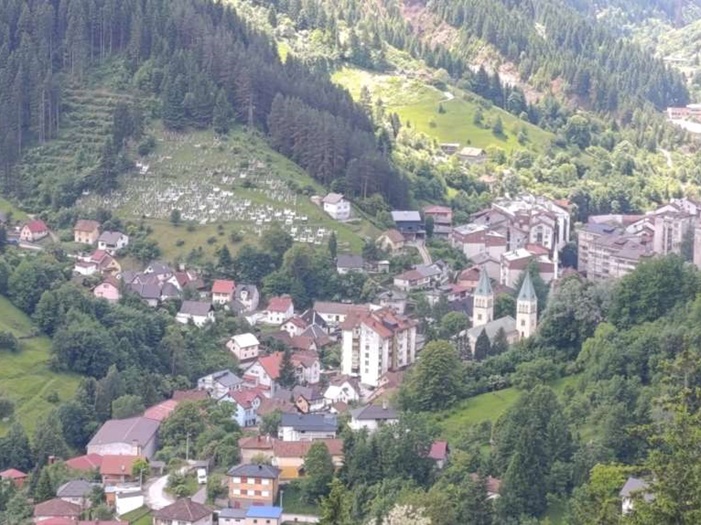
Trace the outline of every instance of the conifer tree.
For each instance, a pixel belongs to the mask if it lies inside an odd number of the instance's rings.
[[[485,359],[490,353],[491,349],[491,344],[488,336],[485,329],[483,329],[477,339],[475,343],[473,357],[475,361],[481,361]]]
[[[331,483],[329,495],[321,500],[320,525],[354,525],[351,516],[351,506],[350,497],[347,490],[338,478],[334,478]]]
[[[288,348],[283,353],[280,368],[278,383],[284,388],[292,388],[297,382],[294,366],[291,359],[291,352]]]
[[[221,135],[225,135],[229,132],[231,124],[231,120],[233,117],[233,110],[223,89],[220,89],[217,96],[213,112],[213,126],[215,132]]]

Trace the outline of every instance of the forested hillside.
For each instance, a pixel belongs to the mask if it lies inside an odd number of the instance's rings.
[[[284,114],[278,110],[271,116],[295,136],[295,144],[287,153],[309,169],[314,177],[325,182],[348,177],[347,192],[359,194],[379,193],[398,206],[408,198],[404,182],[378,150],[369,118],[347,95],[322,76],[314,74],[293,59],[282,64],[270,40],[247,25],[231,9],[203,0],[96,1],[70,0],[58,2],[11,0],[0,5],[0,84],[3,95],[0,105],[0,131],[3,166],[3,188],[39,209],[57,199],[51,197],[58,183],[50,172],[19,177],[15,165],[29,146],[46,142],[59,133],[68,77],[81,82],[97,64],[115,55],[123,60],[120,71],[123,90],[132,90],[137,97],[156,102],[146,109],[135,104],[115,136],[105,142],[99,162],[90,175],[71,182],[69,194],[76,196],[83,190],[107,191],[115,186],[117,175],[128,167],[128,161],[119,155],[127,139],[140,134],[144,110],[162,119],[167,128],[178,131],[215,125],[224,132],[233,116],[249,126],[266,131],[272,110],[286,106]],[[314,124],[315,137],[307,124],[300,126],[300,111]],[[70,205],[70,198],[57,200]],[[364,178],[354,175],[362,170]]]

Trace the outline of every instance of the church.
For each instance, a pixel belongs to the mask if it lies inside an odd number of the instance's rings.
[[[471,353],[474,354],[476,342],[484,330],[491,344],[500,330],[504,331],[508,343],[511,344],[534,335],[537,327],[537,298],[530,274],[526,273],[517,299],[516,312],[516,319],[509,315],[498,319],[494,319],[494,309],[495,295],[492,288],[491,283],[486,271],[482,269],[480,273],[479,281],[473,296],[473,304],[472,327],[459,335],[466,337]]]

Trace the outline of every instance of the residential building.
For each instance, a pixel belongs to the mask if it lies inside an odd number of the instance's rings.
[[[443,469],[447,462],[450,454],[450,448],[447,441],[439,440],[433,442],[429,453],[428,457],[436,462],[437,469]]]
[[[396,228],[405,238],[412,239],[418,237],[423,237],[425,233],[424,223],[418,211],[398,211],[396,210],[391,212],[392,219],[394,222]]]
[[[424,220],[426,220],[430,217],[433,221],[433,235],[434,237],[447,239],[450,238],[452,229],[452,217],[453,213],[451,207],[433,205],[435,206],[428,206],[423,209]]]
[[[113,255],[118,251],[128,246],[129,242],[129,237],[124,233],[117,231],[105,231],[100,234],[97,241],[99,250],[102,250]]]
[[[159,422],[143,417],[133,417],[126,419],[115,419],[106,421],[100,428],[87,445],[87,454],[97,454],[102,456],[111,455],[140,455],[150,459],[154,456],[156,449],[157,433],[160,426]]]
[[[425,275],[416,269],[411,269],[394,276],[393,281],[393,285],[400,290],[405,291],[410,291],[428,288],[431,283],[430,277]]]
[[[475,327],[487,324],[493,320],[494,314],[494,294],[489,277],[487,275],[486,271],[481,270],[478,284],[473,295],[473,309],[472,326]]]
[[[244,380],[229,370],[221,370],[198,379],[197,390],[203,390],[209,393],[210,397],[216,400],[219,400],[230,392],[242,389],[244,384]]]
[[[276,467],[280,470],[280,481],[287,481],[297,479],[305,476],[305,467],[304,463],[309,450],[314,443],[323,443],[327,448],[332,458],[334,465],[337,469],[343,466],[344,457],[343,450],[343,439],[323,439],[325,440],[307,441],[296,441],[290,442],[275,440],[273,443],[273,450],[272,465]]]
[[[403,234],[396,229],[391,229],[382,233],[375,241],[377,246],[382,250],[395,254],[403,250],[406,244],[406,239]]]
[[[93,295],[97,298],[102,298],[113,304],[118,302],[121,298],[120,285],[119,281],[111,275],[108,275],[102,282],[93,289]]]
[[[245,389],[243,390],[236,390],[231,392],[226,396],[222,398],[222,401],[229,401],[235,403],[236,410],[233,417],[241,428],[254,426],[258,423],[257,410],[265,396],[259,391],[255,389]]]
[[[466,146],[461,149],[457,154],[458,158],[462,161],[469,164],[479,164],[484,163],[487,159],[487,154],[483,149],[479,148],[472,147]]]
[[[281,507],[269,506],[250,506],[246,513],[246,518],[245,525],[282,525],[283,510]]]
[[[351,272],[364,272],[364,263],[362,255],[348,254],[338,254],[336,265],[338,275],[344,275]]]
[[[634,270],[641,262],[650,258],[655,254],[649,237],[626,233],[622,229],[612,226],[603,224],[587,224],[578,233],[578,269],[586,274],[589,279],[598,280],[623,277]]]
[[[537,319],[538,311],[537,304],[538,300],[532,282],[530,272],[526,272],[517,300],[517,310],[516,319],[517,329],[522,340],[531,337],[535,333],[537,326]]]
[[[322,390],[316,386],[307,386],[297,385],[293,388],[292,392],[294,403],[298,410],[304,414],[323,411],[326,407],[327,403]]]
[[[284,296],[274,297],[270,299],[267,307],[265,313],[266,314],[265,321],[268,324],[275,325],[279,325],[281,324],[294,315],[294,305],[292,299],[289,295],[282,295]]]
[[[399,422],[399,413],[384,402],[382,405],[375,405],[371,404],[351,410],[351,420],[349,423],[350,428],[355,430],[367,429],[370,433],[385,425]]]
[[[250,313],[256,311],[258,307],[260,298],[259,292],[256,286],[251,284],[238,284],[234,293],[234,298],[231,304],[231,310],[238,314]]]
[[[260,342],[253,333],[246,333],[232,336],[225,346],[241,361],[258,358],[260,347]]]
[[[351,403],[358,402],[361,397],[361,391],[359,383],[357,379],[349,376],[342,375],[331,379],[323,395],[329,404],[338,402]]]
[[[33,514],[35,524],[52,519],[62,519],[73,522],[77,522],[83,510],[79,505],[65,501],[59,498],[54,498],[35,505]]]
[[[97,241],[100,234],[100,222],[92,220],[79,219],[73,229],[74,233],[74,242],[76,243],[92,245]]]
[[[280,327],[280,330],[286,332],[291,338],[299,336],[307,329],[308,325],[306,321],[300,316],[293,316],[282,324]]]
[[[331,327],[336,327],[343,323],[349,315],[356,314],[361,314],[369,312],[370,308],[366,305],[358,305],[349,303],[314,301],[313,310]]]
[[[474,259],[477,255],[486,254],[498,260],[508,249],[508,240],[505,234],[491,229],[489,225],[471,223],[453,228],[451,236],[451,242],[454,247],[462,250],[466,257],[474,261]]]
[[[22,488],[28,476],[29,475],[17,469],[11,468],[0,472],[0,481],[12,483],[17,489]]]
[[[91,506],[90,495],[95,485],[83,479],[77,479],[66,482],[57,489],[56,496],[64,501],[78,505],[83,509],[86,509]]]
[[[379,293],[376,297],[376,301],[381,308],[390,308],[398,314],[404,314],[407,306],[408,294],[400,290],[392,289]]]
[[[83,472],[87,475],[94,472],[98,472],[102,462],[102,455],[92,453],[72,458],[65,461],[65,465],[71,470]]]
[[[324,319],[315,309],[311,308],[302,313],[300,317],[307,324],[307,328],[312,327],[319,330],[324,333],[329,334],[329,328],[327,323]]]
[[[245,464],[253,463],[254,458],[260,457],[267,458],[272,460],[273,454],[273,444],[277,440],[268,436],[259,436],[248,436],[240,438],[238,442],[241,456],[241,462]]]
[[[385,372],[403,368],[413,363],[416,358],[417,339],[416,335],[417,321],[408,317],[397,314],[390,309],[382,309],[347,318],[342,327],[342,374],[360,377],[360,383],[376,387],[380,378]]]
[[[218,519],[217,521],[219,525],[245,525],[247,509],[239,507],[237,508],[228,507],[218,510]]]
[[[461,144],[457,143],[440,143],[439,147],[443,153],[447,155],[451,155],[456,154],[459,149]]]
[[[502,483],[501,479],[492,477],[493,476],[487,476],[485,479],[487,491],[487,500],[493,501],[500,497],[500,492]],[[470,476],[473,482],[478,482],[480,478],[480,475],[476,473],[471,473]]]
[[[131,484],[133,485],[121,486],[107,487],[106,492],[107,503],[113,506],[117,515],[120,516],[143,507],[145,504],[145,499],[143,490],[139,485]]]
[[[183,301],[180,309],[175,319],[182,324],[187,324],[191,321],[198,327],[202,327],[209,323],[215,323],[214,311],[210,303],[195,301]]]
[[[20,240],[27,242],[35,242],[49,235],[49,230],[46,224],[41,219],[32,219],[23,225],[20,231]]]
[[[101,250],[97,250],[87,257],[79,257],[74,265],[74,272],[83,275],[89,276],[97,273],[102,274],[118,275],[121,271],[121,265],[107,252]]]
[[[621,500],[622,515],[629,515],[634,509],[635,501],[637,497],[647,502],[654,500],[654,495],[650,490],[650,486],[646,481],[630,476],[619,493]]]
[[[120,485],[138,480],[133,475],[133,465],[143,457],[135,455],[104,455],[102,461],[100,468],[100,474],[103,486],[109,486]]]
[[[228,484],[230,501],[253,505],[270,505],[276,501],[278,494],[280,470],[274,466],[262,464],[244,464],[231,468],[228,472],[229,483]]]
[[[349,220],[351,213],[351,207],[350,202],[346,200],[342,194],[334,193],[330,193],[323,198],[322,203],[324,212],[325,212],[335,220],[342,221]]]
[[[335,415],[327,414],[281,414],[281,422],[278,428],[278,438],[284,441],[310,441],[320,439],[329,439],[336,438],[338,427],[338,422]]]
[[[224,280],[218,279],[213,282],[211,291],[212,305],[228,305],[233,300],[236,286],[234,281],[230,280]]]
[[[158,510],[153,511],[153,525],[212,525],[213,519],[213,512],[209,507],[195,502],[188,498],[182,498],[169,505]]]

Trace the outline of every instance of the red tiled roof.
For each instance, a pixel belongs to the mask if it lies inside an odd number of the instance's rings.
[[[343,454],[343,439],[324,439],[326,440],[304,441],[275,441],[273,444],[273,452],[276,457],[293,457],[304,458],[313,444],[319,442],[324,443],[332,456],[339,456]]]
[[[273,443],[277,440],[266,436],[249,436],[240,438],[238,442],[240,449],[259,450],[273,450]]]
[[[448,445],[447,441],[439,441],[441,440],[432,442],[431,448],[429,454],[429,458],[437,461],[440,460],[445,460],[447,457],[447,453]]]
[[[214,280],[212,287],[212,294],[221,294],[230,295],[234,293],[235,287],[235,282],[230,280]]]
[[[37,504],[34,508],[34,517],[42,517],[46,516],[51,517],[78,517],[82,510],[80,506],[76,504],[68,502],[58,498],[56,498]]]
[[[102,461],[100,472],[101,475],[123,475],[131,476],[134,463],[139,459],[141,459],[141,456],[123,455],[104,455]]]
[[[306,322],[300,317],[298,316],[294,316],[286,321],[284,324],[291,323],[300,328],[305,328],[308,326]]]
[[[5,479],[19,479],[26,478],[28,474],[13,468],[11,468],[4,471],[0,472],[0,478]]]
[[[290,296],[280,296],[271,298],[268,304],[267,311],[276,312],[286,312],[293,304],[292,300]]]
[[[183,401],[187,400],[194,401],[202,401],[208,399],[209,397],[208,393],[204,390],[179,390],[173,392],[172,399],[176,401]]]
[[[398,275],[394,277],[396,279],[408,281],[419,281],[425,278],[418,270],[412,269]]]
[[[100,223],[93,220],[89,220],[81,219],[77,221],[77,222],[74,228],[75,231],[86,232],[90,233],[94,231],[100,227]]]
[[[59,517],[49,518],[41,521],[40,523],[43,525],[76,525],[76,523],[73,519],[69,518]],[[78,523],[83,523],[82,521]]]
[[[34,219],[27,222],[25,225],[31,233],[40,233],[48,231],[48,227],[46,225],[42,220],[38,219]]]
[[[493,494],[498,494],[500,491],[501,483],[501,479],[492,477],[493,476],[487,476],[486,478],[487,492]],[[471,473],[470,477],[475,483],[479,479],[479,475],[476,473]]]
[[[158,421],[163,421],[168,418],[171,414],[177,407],[179,403],[177,400],[171,399],[157,404],[147,409],[144,413],[144,417]]]
[[[430,205],[432,206],[428,206],[423,209],[424,213],[428,214],[435,213],[444,214],[448,214],[452,212],[452,209],[449,207],[437,205]]]
[[[404,237],[397,229],[391,229],[384,232],[381,236],[387,237],[392,243],[400,243],[405,241]]]
[[[251,408],[253,400],[260,397],[264,397],[261,392],[255,389],[249,389],[245,390],[233,391],[228,395],[238,404],[246,408]]]
[[[283,352],[277,352],[267,356],[259,357],[258,360],[260,364],[266,372],[271,379],[276,380],[279,376],[280,367],[282,360]]]
[[[278,410],[283,413],[297,413],[297,408],[289,401],[285,399],[277,399],[263,398],[257,412],[258,416],[262,417],[275,411]]]
[[[85,454],[87,455],[80,456],[70,459],[65,462],[66,466],[74,470],[87,471],[99,468],[102,463],[102,456],[97,454]]]

